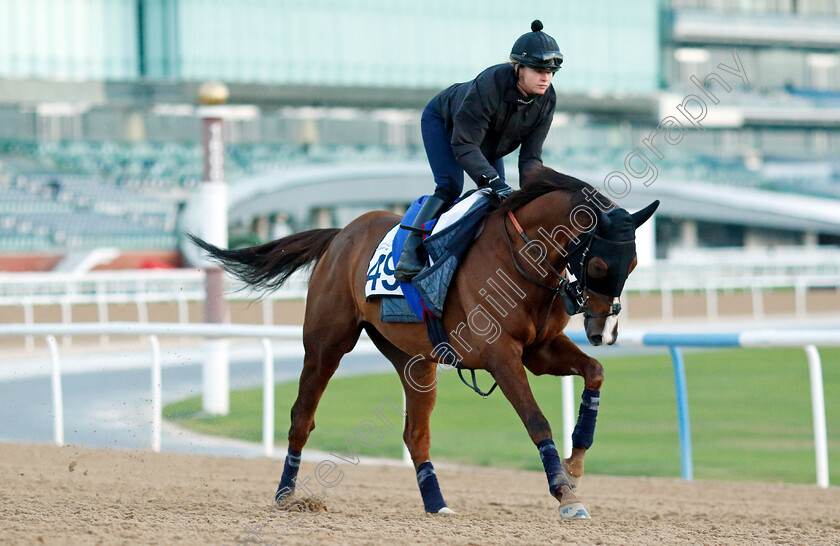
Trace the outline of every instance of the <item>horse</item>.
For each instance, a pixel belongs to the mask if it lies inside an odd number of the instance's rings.
[[[293,404],[284,469],[275,497],[276,503],[294,496],[301,453],[315,425],[314,416],[320,399],[343,356],[353,349],[363,329],[400,375],[406,397],[404,440],[414,464],[425,512],[436,514],[454,513],[444,501],[430,457],[430,416],[435,405],[438,364],[456,359],[462,368],[488,371],[521,419],[543,462],[551,495],[557,499],[561,518],[590,519],[587,509],[574,493],[584,472],[585,452],[592,446],[603,378],[603,365],[585,353],[562,332],[573,314],[583,312],[586,336],[593,346],[614,344],[618,334],[619,299],[624,283],[636,264],[635,230],[655,212],[658,201],[631,215],[584,181],[540,166],[522,178],[521,188],[491,210],[455,273],[446,296],[442,322],[451,339],[447,347],[433,346],[423,323],[393,323],[380,321],[380,299],[365,299],[367,264],[382,237],[400,221],[400,216],[384,211],[367,212],[341,229],[311,229],[254,247],[231,250],[220,249],[194,236],[190,238],[229,273],[256,289],[275,290],[297,269],[312,265],[303,326],[304,358],[297,398]],[[585,384],[570,457],[561,461],[552,438],[552,432],[530,389],[526,369],[536,375],[582,375]],[[567,266],[577,280],[568,281]],[[564,305],[554,305],[559,296]]]

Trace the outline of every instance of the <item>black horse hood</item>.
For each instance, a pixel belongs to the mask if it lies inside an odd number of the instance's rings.
[[[632,214],[620,207],[616,207],[606,213],[601,212],[596,229],[597,233],[602,237],[611,241],[618,242],[622,242],[635,240],[635,233],[636,229],[648,220],[659,206],[659,201],[655,200],[649,205],[643,209]]]
[[[610,297],[619,297],[630,272],[631,265],[636,257],[635,230],[650,217],[659,205],[659,201],[654,201],[651,205],[633,214],[621,208],[616,207],[609,212],[600,214],[596,228],[590,232],[589,237],[582,240],[578,249],[574,250],[569,264],[569,268],[585,289]],[[607,275],[597,278],[587,274],[587,264],[594,256],[602,259],[608,266]]]

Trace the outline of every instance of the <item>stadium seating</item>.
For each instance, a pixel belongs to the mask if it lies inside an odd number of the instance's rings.
[[[38,250],[46,248],[86,248],[103,244],[113,244],[125,248],[175,247],[177,236],[175,229],[178,206],[194,192],[202,180],[202,150],[199,142],[131,142],[77,140],[61,141],[0,140],[0,218],[0,251]],[[318,129],[323,139],[309,143],[234,140],[226,145],[225,175],[230,184],[251,175],[313,164],[344,162],[425,161],[425,152],[413,139],[387,144],[379,136],[388,127],[369,120],[333,120]],[[668,147],[666,157],[655,161],[660,177],[687,181],[698,180],[720,184],[840,197],[840,162],[824,160],[817,177],[812,164],[806,181],[796,174],[801,170],[787,165],[788,158],[764,153],[758,165],[747,166],[742,156],[729,157],[720,153],[720,142],[711,144],[707,151],[699,140],[690,146]],[[550,133],[544,149],[544,163],[566,171],[604,174],[624,166],[626,158],[647,134],[642,126],[619,131],[608,124],[573,122]],[[365,138],[339,140],[326,129],[346,136],[359,129]],[[778,146],[788,143],[781,135]],[[514,156],[509,167],[516,168]]]

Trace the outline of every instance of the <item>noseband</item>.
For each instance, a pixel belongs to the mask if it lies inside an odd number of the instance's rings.
[[[587,288],[585,263],[593,238],[589,236],[586,246],[580,245],[583,250],[581,257],[582,273],[581,278],[571,283],[564,274],[556,270],[552,264],[544,257],[540,258],[540,263],[545,264],[558,280],[558,284],[554,286],[547,284],[527,273],[518,262],[513,248],[513,244],[507,229],[506,221],[503,221],[502,229],[504,233],[513,263],[519,273],[529,281],[553,293],[549,305],[545,320],[537,333],[537,339],[541,336],[547,325],[555,301],[558,295],[563,297],[565,311],[571,316],[583,312],[584,318],[588,319],[603,318],[618,315],[621,310],[621,302],[613,302],[608,297]],[[601,314],[591,314],[585,306],[590,296],[610,305],[610,312]],[[527,235],[517,220],[512,211],[508,211],[507,216],[526,244],[531,244],[532,240]],[[590,295],[584,295],[585,290]]]

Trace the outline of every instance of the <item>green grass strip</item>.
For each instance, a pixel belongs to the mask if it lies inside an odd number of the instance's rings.
[[[801,483],[814,483],[816,479],[808,365],[803,349],[746,349],[689,353],[685,355],[696,478]],[[664,355],[603,359],[605,377],[595,442],[587,457],[586,472],[641,476],[680,476],[680,458],[673,374],[670,356]],[[499,392],[484,400],[462,385],[454,371],[439,373],[438,398],[431,425],[433,460],[540,470],[539,456],[508,400]],[[397,413],[383,405],[382,413],[394,426],[390,430],[373,413],[386,399],[401,404],[401,386],[396,373],[334,379],[327,388],[316,415],[316,426],[306,447],[347,452],[346,442],[348,435],[361,456],[401,457],[402,435]],[[164,417],[199,432],[261,442],[262,392],[261,388],[231,392],[231,412],[225,417],[202,416],[199,396],[167,405]],[[840,484],[840,349],[822,349],[828,427],[830,479],[833,484]],[[535,396],[559,439],[562,428],[560,386],[558,378],[529,376]],[[296,382],[276,386],[276,441],[284,443],[289,425],[289,412],[298,392]],[[488,373],[479,373],[479,383],[486,389],[492,384]],[[370,447],[362,446],[355,438],[358,424],[360,435]],[[576,377],[575,392],[579,396],[583,381]],[[371,419],[377,428],[364,422]]]

